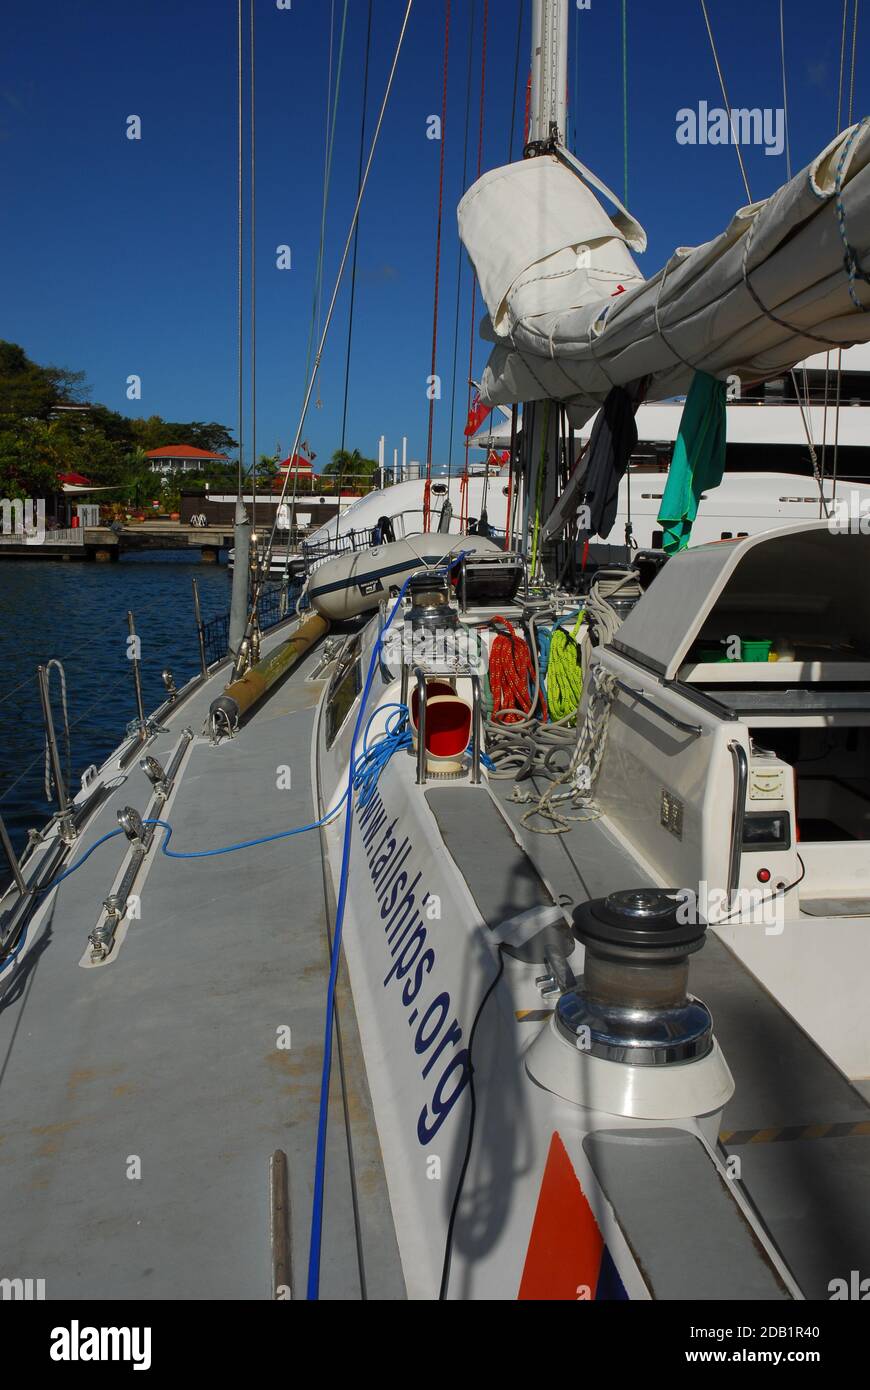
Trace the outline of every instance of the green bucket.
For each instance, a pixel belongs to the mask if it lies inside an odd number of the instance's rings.
[[[747,662],[768,662],[772,646],[772,639],[741,639],[741,645],[742,661]]]
[[[734,659],[726,655],[721,645],[714,647],[702,647],[698,649],[697,661],[703,663],[731,663]]]

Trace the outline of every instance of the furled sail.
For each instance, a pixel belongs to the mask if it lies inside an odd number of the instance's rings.
[[[811,164],[766,200],[741,208],[723,233],[698,248],[679,248],[655,277],[645,282],[629,251],[645,248],[643,229],[621,207],[611,218],[590,187],[604,188],[580,164],[568,168],[566,155],[543,155],[488,172],[469,189],[458,207],[459,233],[474,265],[488,311],[481,333],[495,344],[481,382],[481,399],[489,405],[548,398],[564,402],[576,427],[596,411],[612,387],[651,378],[646,397],[660,400],[686,391],[696,368],[720,378],[733,372],[746,382],[776,376],[813,352],[870,339],[870,117],[840,134]]]

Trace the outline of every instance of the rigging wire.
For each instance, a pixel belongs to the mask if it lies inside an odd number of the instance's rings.
[[[335,0],[332,0],[328,83],[327,88],[327,116],[325,127],[323,190],[319,244],[315,273],[313,302],[306,356],[305,379],[309,377],[312,347],[320,334],[322,307],[323,268],[325,257],[326,225],[338,107],[342,74],[347,14],[349,0],[344,0],[338,55],[336,66],[334,94],[332,90],[332,61]]]
[[[839,348],[837,361],[832,475],[832,502],[836,504],[838,473],[839,432],[842,378],[842,348]],[[854,0],[851,50],[849,99],[847,124],[851,125],[853,120],[854,100],[854,93],[858,16],[858,0]],[[848,0],[844,0],[838,98],[837,131],[841,129],[845,62],[848,6]]]
[[[477,168],[477,179],[479,180],[482,172],[485,113],[489,0],[483,0],[482,38],[481,53],[481,78]],[[476,275],[472,274],[469,332],[470,337],[467,399],[466,410],[470,414],[473,386],[473,362],[475,342],[475,317],[477,281]],[[460,530],[468,523],[468,490],[470,438],[466,435],[465,439],[464,498],[461,508]]]
[[[827,425],[829,405],[830,371],[830,348],[825,355],[824,399],[823,404],[823,422],[820,472],[822,486],[821,490],[819,515],[821,520],[823,511],[823,490],[826,471],[827,433]]]
[[[321,239],[319,255],[315,275],[315,292],[318,318],[317,327],[319,331],[320,298],[322,283],[322,262],[323,232],[328,198],[329,162],[329,136],[331,120],[331,105],[333,98],[333,73],[336,0],[330,0],[330,21],[328,51],[327,79],[325,98],[323,167]],[[306,364],[306,378],[310,363],[311,343],[315,325],[312,318],[309,335]]]
[[[352,341],[355,300],[359,231],[359,219],[357,221],[354,234],[350,292],[349,314],[341,436],[341,459],[337,490],[338,501],[336,516],[340,515],[340,501],[345,462],[346,428],[347,420]],[[365,131],[371,44],[373,0],[368,1],[368,12],[363,86],[357,188],[358,195],[361,187],[365,149]]]
[[[858,19],[859,0],[854,0],[852,42],[850,80],[848,116],[848,122],[851,126],[853,120],[856,54]]]
[[[6,694],[0,697],[0,706],[10,699],[32,681],[36,679],[35,674],[32,674],[19,684],[14,687]]]
[[[255,0],[250,0],[250,36],[249,40],[250,56],[250,170],[249,174],[250,200],[250,331],[251,460],[250,469],[252,500],[251,528],[253,537],[256,526],[256,481],[257,463],[256,440],[256,215],[256,175],[255,74]]]
[[[466,258],[460,253],[457,258],[456,294],[454,313],[454,332],[452,362],[451,393],[451,405],[448,436],[447,497],[449,501],[449,488],[452,472],[458,354],[461,292],[462,277]],[[469,23],[468,58],[466,84],[466,100],[462,186],[462,194],[466,192],[468,169],[469,138],[472,90],[474,31],[476,0],[469,0]],[[520,0],[521,12],[525,0]],[[511,144],[514,140],[512,131]]]
[[[411,14],[415,0],[408,0],[385,89],[360,190],[358,194],[327,314],[301,410],[291,456],[297,451],[318,372],[323,351],[333,316],[361,205],[371,170]],[[270,534],[263,571],[268,574],[279,514],[287,493],[290,472],[294,471],[293,497],[292,506],[295,511],[298,482],[298,470],[287,469]],[[285,565],[285,582],[289,571],[290,547],[288,543]],[[256,609],[257,597],[262,586],[262,578],[258,584],[252,611]]]
[[[513,151],[515,134],[518,88],[519,70],[525,0],[519,0],[518,11],[517,33],[515,54],[510,134],[508,153],[508,163],[513,162]],[[469,58],[469,74],[471,67],[471,52]],[[474,5],[474,0],[472,0],[471,7],[473,13]],[[575,145],[576,143],[576,122],[575,124]],[[577,18],[574,23],[578,23]]]
[[[429,402],[426,465],[426,478],[423,502],[423,530],[428,532],[430,517],[433,434],[434,428],[435,393],[440,268],[443,216],[443,201],[446,136],[451,0],[446,0],[443,59],[442,111],[441,116],[438,197],[434,282],[432,345],[430,376],[428,386]]]
[[[621,20],[622,32],[623,101],[624,147],[624,192],[623,201],[626,207],[628,206],[628,162],[629,158],[628,115],[628,65],[626,0],[622,0]]]
[[[237,376],[238,450],[237,495],[240,499],[243,494],[243,248],[243,51],[242,0],[237,0]]]
[[[785,134],[785,147],[787,178],[790,182],[792,176],[792,171],[790,149],[788,101],[785,50],[784,9],[784,0],[780,0],[779,9],[780,43],[783,103]]]
[[[577,114],[579,103],[579,60],[580,46],[579,42],[580,24],[580,12],[579,7],[574,10],[574,53],[573,76],[573,100],[571,104],[571,109],[573,132],[572,148],[575,155],[577,154],[578,143],[577,130]]]
[[[819,492],[821,509],[829,516],[827,503],[824,494],[824,482],[817,455],[807,414],[809,406],[809,390],[805,377],[806,395],[806,405],[802,398],[798,381],[793,368],[790,373],[793,384],[808,448],[814,478]],[[786,81],[784,27],[782,0],[780,0],[780,34],[787,168],[789,178],[791,178],[791,164],[788,129],[787,86]],[[699,0],[706,24],[724,102],[728,113],[729,125],[733,129],[733,122],[723,74],[706,6],[705,0]],[[734,143],[748,200],[752,203],[752,196],[748,178],[738,142]],[[855,28],[853,32],[853,70],[854,66],[854,42],[857,23],[857,0],[855,0]],[[849,0],[844,0],[844,36],[845,32],[845,5]],[[841,54],[841,81],[842,77],[842,58]]]
[[[723,74],[705,0],[700,0],[700,4],[707,30],[725,107],[728,115],[729,127],[733,133],[733,123],[731,107],[728,97]],[[752,198],[749,183],[741,151],[739,142],[735,140],[733,142],[748,200],[751,204]]]
[[[306,352],[305,379],[308,377],[312,346],[317,320],[319,316],[323,247],[323,230],[326,212],[328,168],[328,155],[331,105],[332,100],[335,20],[335,8],[336,0],[330,0],[330,17],[328,47],[327,78],[325,94],[323,165],[321,233],[313,285],[313,301]]]
[[[69,731],[74,730],[90,717],[92,713],[121,687],[128,684],[129,677],[127,673],[102,690],[101,694],[79,715],[69,722]],[[28,763],[8,786],[0,794],[0,803],[4,802],[11,793],[44,758],[43,749]],[[96,731],[108,738],[112,736],[107,728],[103,725]],[[35,679],[35,675],[21,684],[25,685]],[[58,658],[62,662],[66,662],[69,658]]]
[[[836,503],[836,496],[838,476],[839,423],[840,417],[842,370],[842,349],[838,349],[838,362],[836,374],[835,419],[833,450],[832,479],[832,501]]]
[[[809,405],[809,389],[804,369],[804,375],[806,399],[806,409],[794,368],[791,368],[790,375],[795,392],[810,457],[813,474],[820,496],[820,506],[824,511],[825,517],[829,516],[828,507],[824,494],[823,481],[807,415],[807,409]]]
[[[843,91],[845,64],[847,24],[849,0],[843,0],[843,11],[840,56],[838,93],[836,126],[835,134],[841,130],[842,124]]]

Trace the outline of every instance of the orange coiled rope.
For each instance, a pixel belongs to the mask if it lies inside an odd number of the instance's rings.
[[[493,703],[492,722],[511,723],[518,722],[531,715],[535,704],[539,699],[543,720],[548,718],[546,700],[542,689],[537,689],[534,663],[527,643],[506,617],[498,616],[492,620],[492,625],[498,632],[492,643],[489,656],[489,682]]]

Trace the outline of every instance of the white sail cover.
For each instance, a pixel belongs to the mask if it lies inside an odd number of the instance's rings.
[[[611,219],[588,185],[594,178],[579,164],[583,179],[556,156],[540,156],[488,172],[470,188],[458,207],[459,233],[475,268],[488,311],[481,333],[495,344],[481,383],[481,398],[490,405],[549,398],[564,402],[576,427],[596,411],[611,387],[650,377],[646,398],[663,399],[687,391],[695,368],[721,378],[733,373],[746,383],[778,375],[812,353],[870,340],[870,287],[859,270],[870,271],[870,117],[840,134],[811,164],[769,198],[740,209],[724,232],[701,247],[678,249],[658,275],[645,282],[628,250],[645,247],[644,231],[622,209]],[[845,262],[847,241],[857,259],[859,273],[850,279]]]

